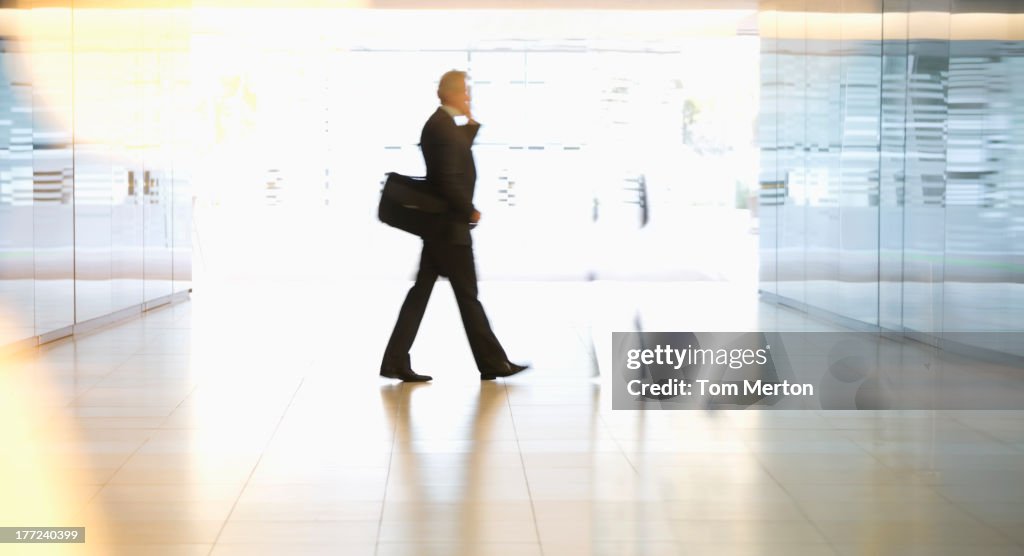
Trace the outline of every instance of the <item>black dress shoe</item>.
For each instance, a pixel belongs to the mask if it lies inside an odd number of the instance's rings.
[[[481,371],[481,380],[493,380],[499,377],[503,378],[512,376],[529,368],[529,364],[522,365],[507,361],[504,369]]]
[[[424,382],[431,381],[432,377],[428,375],[422,375],[417,373],[410,369],[395,369],[391,368],[385,369],[382,368],[379,375],[386,378],[399,379],[405,382]]]

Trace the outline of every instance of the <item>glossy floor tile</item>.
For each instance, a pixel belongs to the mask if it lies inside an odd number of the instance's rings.
[[[1020,554],[1024,546],[1024,413],[1009,411],[726,411],[612,412],[594,358],[602,333],[632,329],[636,315],[595,309],[594,298],[630,296],[630,284],[482,283],[483,303],[513,359],[529,359],[535,367],[512,380],[478,381],[450,292],[440,283],[412,355],[415,367],[436,377],[432,384],[402,384],[377,377],[378,358],[407,284],[380,283],[336,288],[313,284],[266,284],[199,291],[192,299],[74,339],[58,341],[4,362],[0,377],[2,524],[86,526],[88,543],[21,552],[13,545],[0,545],[0,554],[256,555],[261,554],[429,555],[892,554]],[[655,287],[687,310],[686,328],[820,330],[828,326],[713,283]],[[674,327],[666,308],[644,312],[652,327]],[[723,303],[729,318],[707,308]]]

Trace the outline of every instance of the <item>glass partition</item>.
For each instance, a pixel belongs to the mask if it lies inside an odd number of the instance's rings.
[[[191,207],[186,155],[175,160],[169,153],[182,151],[181,136],[187,134],[194,105],[188,92],[189,10],[166,3],[138,3],[129,8],[102,2],[45,2],[21,1],[0,7],[0,262],[0,348],[21,341],[46,340],[70,330],[70,326],[167,297],[190,286]],[[173,267],[172,244],[180,256]]]
[[[778,219],[762,218],[762,290],[851,324],[904,333],[929,343],[981,348],[1022,356],[1024,349],[1014,336],[987,332],[1020,332],[1024,319],[1024,261],[1020,240],[1024,210],[1019,150],[1021,83],[1021,6],[1008,1],[978,3],[943,0],[826,2],[764,2],[761,9],[774,11],[775,26],[762,29],[762,99],[774,99],[778,107],[774,115],[763,110],[760,131],[763,164],[775,163],[775,172],[763,166],[762,200],[769,203],[771,179],[779,181]],[[793,85],[806,74],[805,86]]]

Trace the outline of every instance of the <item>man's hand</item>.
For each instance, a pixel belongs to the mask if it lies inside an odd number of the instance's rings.
[[[481,217],[481,213],[479,211],[475,210],[474,210],[472,214],[469,222],[474,224],[478,223]]]

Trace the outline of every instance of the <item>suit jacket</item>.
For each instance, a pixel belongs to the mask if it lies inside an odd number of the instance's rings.
[[[475,208],[472,202],[476,178],[475,164],[471,148],[480,126],[474,122],[460,127],[448,113],[439,107],[427,120],[422,130],[420,144],[426,167],[426,179],[448,203],[447,217],[448,225],[439,238],[431,238],[458,245],[471,245],[470,220]]]

